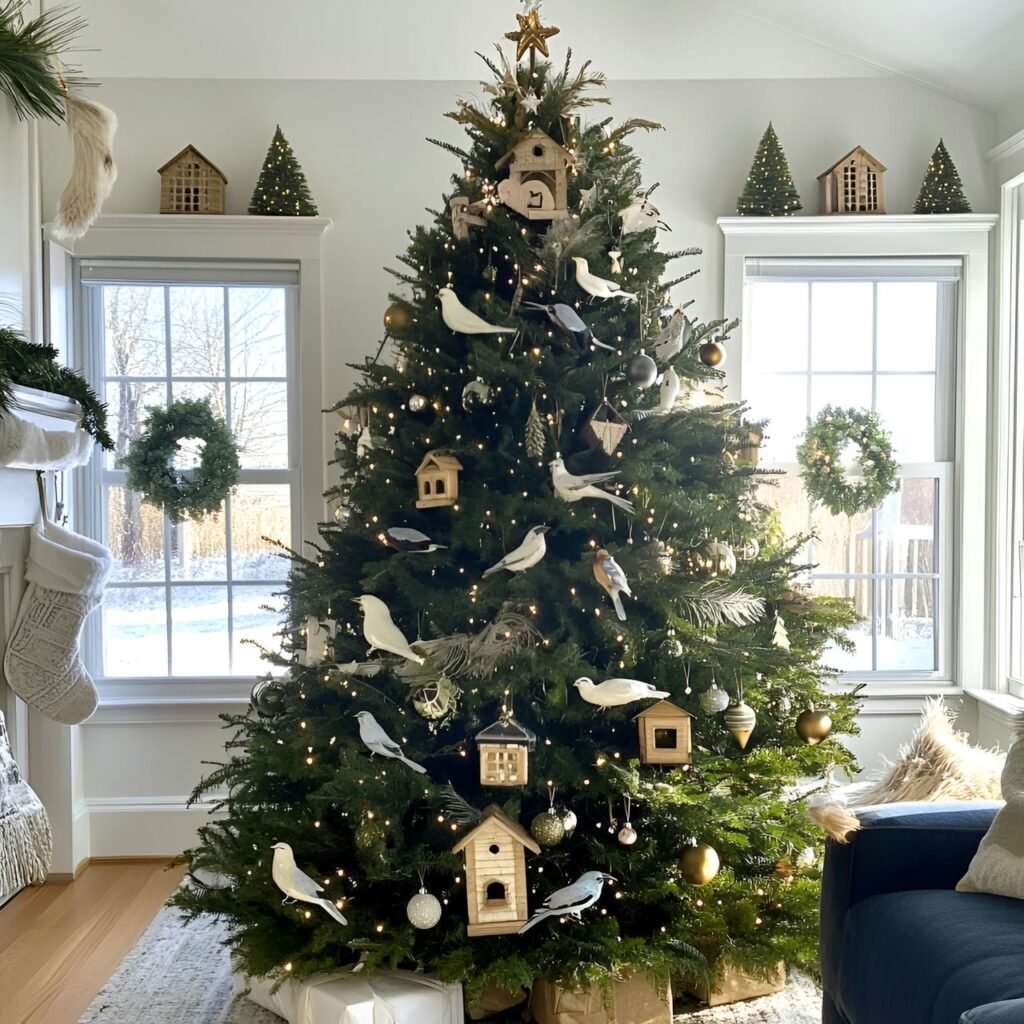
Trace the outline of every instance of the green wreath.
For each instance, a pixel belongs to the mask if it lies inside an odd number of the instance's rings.
[[[142,493],[144,500],[162,509],[175,524],[187,518],[197,518],[216,511],[238,481],[240,466],[237,446],[225,422],[214,414],[207,400],[179,400],[164,408],[152,408],[140,437],[132,443],[129,452],[119,463],[128,470],[127,487]],[[201,441],[203,446],[193,445],[191,455],[199,458],[195,468],[175,468],[174,459],[189,447],[182,441]]]
[[[812,500],[822,504],[834,514],[852,515],[875,508],[891,493],[899,489],[899,467],[894,458],[891,438],[873,411],[826,406],[808,427],[797,452],[805,489]],[[844,446],[849,442],[859,447],[862,476],[855,482],[849,482],[839,460]]]

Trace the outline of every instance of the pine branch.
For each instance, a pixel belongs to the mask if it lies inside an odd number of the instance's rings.
[[[450,143],[430,137],[426,137],[426,141],[431,144],[436,146],[457,157],[464,163],[469,162],[471,158],[469,153],[465,150],[451,143]]]
[[[466,824],[478,821],[482,818],[482,812],[467,801],[455,790],[453,784],[449,783],[441,788],[442,807],[446,815],[459,824]]]
[[[735,590],[721,584],[710,584],[702,589],[697,595],[680,598],[683,612],[690,620],[698,625],[721,625],[727,623],[737,626],[751,625],[764,617],[765,611],[765,603],[763,599],[754,596],[741,589]]]

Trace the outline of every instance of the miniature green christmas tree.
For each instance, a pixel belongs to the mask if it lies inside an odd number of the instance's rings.
[[[290,145],[278,125],[261,170],[248,210],[250,215],[290,216],[316,216],[318,212],[316,205],[310,194],[306,178]]]
[[[737,213],[744,216],[788,216],[803,208],[793,181],[784,151],[771,122],[760,143],[742,193],[737,202]]]
[[[971,213],[971,206],[964,193],[961,178],[941,138],[929,161],[923,182],[913,211],[918,214]]]

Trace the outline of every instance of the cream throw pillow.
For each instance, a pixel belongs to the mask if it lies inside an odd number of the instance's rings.
[[[965,876],[956,887],[958,891],[988,893],[1024,900],[1024,715],[1019,715],[1017,723],[1017,741],[1010,749],[1001,778],[1002,794],[1006,804],[997,814],[989,830],[982,840]]]

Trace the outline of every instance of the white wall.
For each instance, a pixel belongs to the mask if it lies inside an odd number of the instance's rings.
[[[427,219],[423,207],[440,208],[450,175],[460,169],[451,156],[423,141],[427,135],[460,142],[459,127],[441,116],[461,96],[479,95],[479,85],[453,82],[215,81],[114,79],[98,89],[97,98],[117,110],[121,124],[115,147],[120,176],[105,213],[155,212],[158,207],[157,167],[184,145],[191,142],[226,172],[228,213],[244,213],[275,124],[279,122],[304,167],[321,213],[336,220],[324,243],[326,312],[325,370],[328,392],[341,395],[354,377],[345,364],[375,351],[392,278],[381,271],[403,249],[407,230]],[[732,212],[759,138],[770,119],[779,132],[807,212],[818,212],[816,176],[857,143],[887,164],[886,195],[889,212],[909,212],[934,145],[941,134],[958,166],[975,211],[995,209],[995,193],[983,155],[995,143],[995,117],[897,78],[857,79],[728,81],[618,82],[611,86],[615,117],[642,116],[662,122],[669,131],[636,138],[649,182],[661,181],[656,201],[673,231],[662,239],[666,247],[703,246],[702,274],[678,290],[677,299],[695,297],[698,315],[707,318],[721,313],[722,245],[715,219]],[[194,819],[176,809],[200,771],[199,759],[219,759],[224,736],[207,711],[206,722],[180,718],[146,726],[126,713],[113,725],[109,716],[83,730],[86,797],[90,808],[93,855],[170,852],[184,844]],[[876,766],[880,752],[891,755],[916,722],[917,701],[876,704],[855,747],[865,766]],[[50,217],[70,163],[67,145],[61,129],[43,128],[44,212]]]

